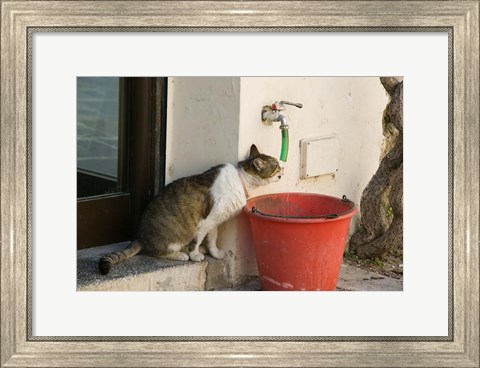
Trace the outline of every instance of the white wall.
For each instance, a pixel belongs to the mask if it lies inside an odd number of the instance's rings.
[[[255,190],[252,195],[287,191],[321,193],[340,197],[344,194],[358,205],[363,190],[378,167],[382,140],[382,114],[389,99],[378,77],[243,77],[181,78],[170,78],[167,132],[167,182],[182,176],[199,173],[212,166],[221,162],[235,163],[246,158],[250,145],[254,142],[263,153],[279,158],[281,146],[281,135],[278,122],[273,126],[265,126],[260,119],[262,106],[270,104],[277,100],[284,100],[303,103],[302,110],[289,105],[284,113],[288,118],[290,141],[288,161],[285,166],[285,175],[280,182]],[[335,132],[340,142],[339,170],[334,176],[328,175],[300,180],[300,152],[299,143],[301,139],[327,135]],[[247,217],[242,215],[222,225],[217,245],[228,251],[229,269],[232,277],[256,274],[256,266]],[[351,231],[356,226],[353,221]]]
[[[240,78],[234,77],[211,78],[207,77],[173,77],[168,79],[167,135],[166,140],[166,183],[185,176],[200,173],[215,165],[227,162],[236,164],[238,155],[240,87]]]

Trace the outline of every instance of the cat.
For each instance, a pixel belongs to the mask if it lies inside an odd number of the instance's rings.
[[[226,255],[225,251],[216,247],[217,234],[217,227],[224,222],[240,213],[247,201],[248,191],[256,187],[266,185],[280,180],[283,173],[278,160],[270,156],[260,153],[256,146],[252,145],[247,159],[238,163],[238,169],[231,164],[224,164],[213,167],[202,174],[179,179],[166,186],[153,200],[147,207],[142,217],[137,234],[137,238],[124,250],[111,253],[101,258],[99,265],[100,272],[105,275],[109,273],[113,265],[123,261],[140,253],[164,259],[187,261],[200,261],[204,260],[204,255],[200,250],[200,245],[205,242],[211,256],[218,259],[223,259]]]

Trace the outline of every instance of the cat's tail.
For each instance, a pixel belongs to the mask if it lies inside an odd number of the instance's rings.
[[[142,244],[135,240],[126,248],[124,250],[113,252],[102,257],[99,262],[99,269],[102,274],[105,275],[109,273],[111,269],[112,265],[122,262],[138,254],[143,248]]]

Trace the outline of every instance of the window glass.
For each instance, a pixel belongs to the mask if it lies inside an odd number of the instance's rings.
[[[120,105],[121,88],[120,78],[114,77],[77,77],[77,197],[80,198],[118,192],[122,190],[119,174],[122,170],[120,166],[119,134],[121,126]]]

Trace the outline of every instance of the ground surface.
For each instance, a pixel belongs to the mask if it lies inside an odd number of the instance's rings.
[[[398,275],[394,278],[374,272],[370,270],[360,268],[347,264],[344,262],[341,267],[337,285],[337,291],[403,291],[403,278]],[[242,285],[232,288],[217,289],[220,291],[261,291],[260,281],[258,277],[252,277]]]
[[[366,271],[371,272],[377,273],[392,278],[399,279],[403,279],[403,259],[401,256],[387,255],[384,258],[371,260],[372,259],[360,259],[356,257],[349,254],[345,254],[343,259],[343,263]]]

